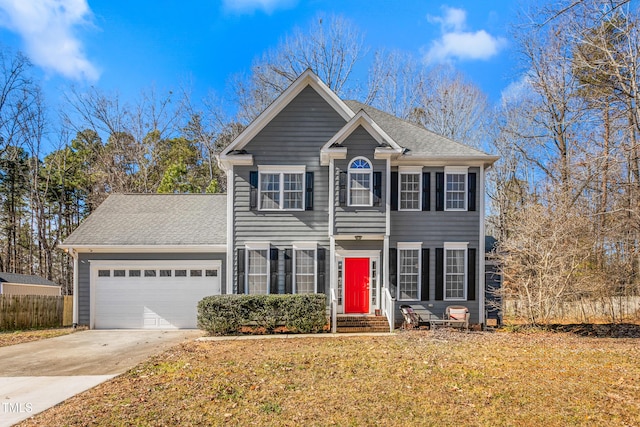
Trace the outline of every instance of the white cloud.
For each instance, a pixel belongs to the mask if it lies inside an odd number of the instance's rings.
[[[428,22],[441,24],[441,37],[432,42],[425,56],[426,62],[448,62],[454,59],[463,60],[486,60],[496,55],[506,44],[506,39],[493,36],[484,30],[474,31],[467,31],[466,11],[462,9],[443,7],[443,16],[427,16]]]
[[[257,10],[261,10],[268,14],[272,13],[275,9],[285,9],[293,6],[298,0],[223,0],[224,9],[231,12],[240,13],[252,13]]]
[[[73,32],[77,26],[90,24],[91,12],[86,0],[0,0],[0,25],[20,35],[24,42],[26,54],[30,57],[33,63],[47,70],[56,72],[70,79],[94,81],[99,78],[99,71],[85,56],[81,42]]]

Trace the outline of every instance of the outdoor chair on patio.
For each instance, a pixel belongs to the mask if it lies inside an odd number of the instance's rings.
[[[467,307],[461,306],[447,306],[444,314],[442,319],[430,319],[429,323],[431,328],[434,329],[439,326],[448,327],[456,327],[461,329],[463,328],[467,330],[469,329],[469,319],[470,315]]]
[[[404,329],[414,329],[419,327],[421,319],[419,314],[415,312],[411,306],[407,305],[401,305],[400,308],[404,319],[402,327]]]

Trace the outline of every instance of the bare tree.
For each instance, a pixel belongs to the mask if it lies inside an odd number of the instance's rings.
[[[254,62],[249,76],[237,75],[233,77],[232,83],[239,108],[238,115],[239,120],[246,124],[259,114],[306,69],[311,69],[333,90],[340,95],[344,96],[347,90],[346,84],[355,66],[366,52],[362,35],[352,22],[340,16],[333,16],[327,19],[321,18],[315,19],[307,30],[297,28],[274,49],[267,52],[259,59]]]
[[[410,114],[409,119],[434,132],[460,142],[477,147],[481,147],[485,141],[483,137],[486,133],[490,112],[486,95],[474,84],[466,80],[460,72],[445,66],[440,66],[430,70],[428,75],[422,80],[429,83],[423,84],[419,93],[418,105]]]

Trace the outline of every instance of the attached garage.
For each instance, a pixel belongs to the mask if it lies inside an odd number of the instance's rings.
[[[61,245],[74,259],[74,323],[98,329],[160,329],[197,328],[197,304],[203,297],[226,293],[227,211],[226,195],[208,194],[115,194],[108,197]]]
[[[98,329],[156,329],[197,328],[197,303],[205,296],[221,294],[221,262],[195,263],[190,262],[172,263],[152,261],[129,263],[117,263],[91,262],[93,319],[91,327]]]

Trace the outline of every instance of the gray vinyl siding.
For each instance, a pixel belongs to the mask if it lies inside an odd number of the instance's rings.
[[[90,262],[93,260],[119,260],[128,261],[137,260],[186,261],[218,260],[222,262],[220,274],[220,280],[222,292],[224,295],[226,286],[226,254],[222,253],[80,253],[78,267],[78,323],[81,325],[89,325],[90,319]]]
[[[480,287],[479,267],[480,257],[479,243],[480,225],[480,210],[479,203],[480,197],[484,197],[478,181],[477,202],[476,211],[436,211],[436,172],[443,172],[445,168],[429,167],[424,167],[422,171],[431,173],[430,184],[430,211],[391,211],[391,222],[390,247],[395,248],[399,242],[422,242],[422,248],[430,248],[429,257],[429,297],[421,296],[421,301],[398,301],[396,305],[398,309],[396,316],[396,321],[403,321],[398,307],[403,304],[409,304],[427,319],[430,314],[441,319],[448,305],[464,305],[470,310],[470,322],[479,323],[479,306],[480,300],[483,296],[483,291]],[[476,301],[435,301],[436,276],[435,249],[444,247],[444,242],[468,242],[468,248],[476,248]],[[474,172],[479,174],[479,168],[469,168],[470,173]]]
[[[320,165],[320,150],[346,122],[312,87],[307,87],[293,100],[243,148],[254,157],[254,166],[234,166],[233,222],[234,266],[237,266],[237,248],[243,248],[246,242],[269,242],[273,248],[284,249],[291,248],[293,242],[316,242],[329,253],[328,222],[329,193],[328,188],[328,167]],[[314,172],[314,190],[313,211],[263,211],[250,209],[250,188],[249,179],[250,171],[257,171],[259,165],[275,166],[280,165],[305,166],[307,172]],[[324,263],[327,269],[326,282],[327,293],[329,280],[328,269],[330,264],[328,260]],[[280,292],[284,291],[283,274],[279,274]],[[234,274],[234,292],[237,291],[237,279]],[[279,270],[283,271],[283,260],[279,259]]]
[[[374,159],[374,151],[378,144],[375,140],[361,125],[350,135],[345,140],[342,145],[347,148],[347,159],[335,161],[335,189],[334,200],[335,212],[334,216],[335,228],[335,235],[364,235],[369,234],[384,235],[386,230],[386,221],[384,197],[386,193],[386,170],[387,164],[386,160]],[[364,207],[348,207],[348,181],[347,188],[346,203],[341,206],[339,196],[340,172],[348,172],[349,163],[356,157],[365,157],[372,163],[373,171],[382,173],[382,200],[380,206]]]

